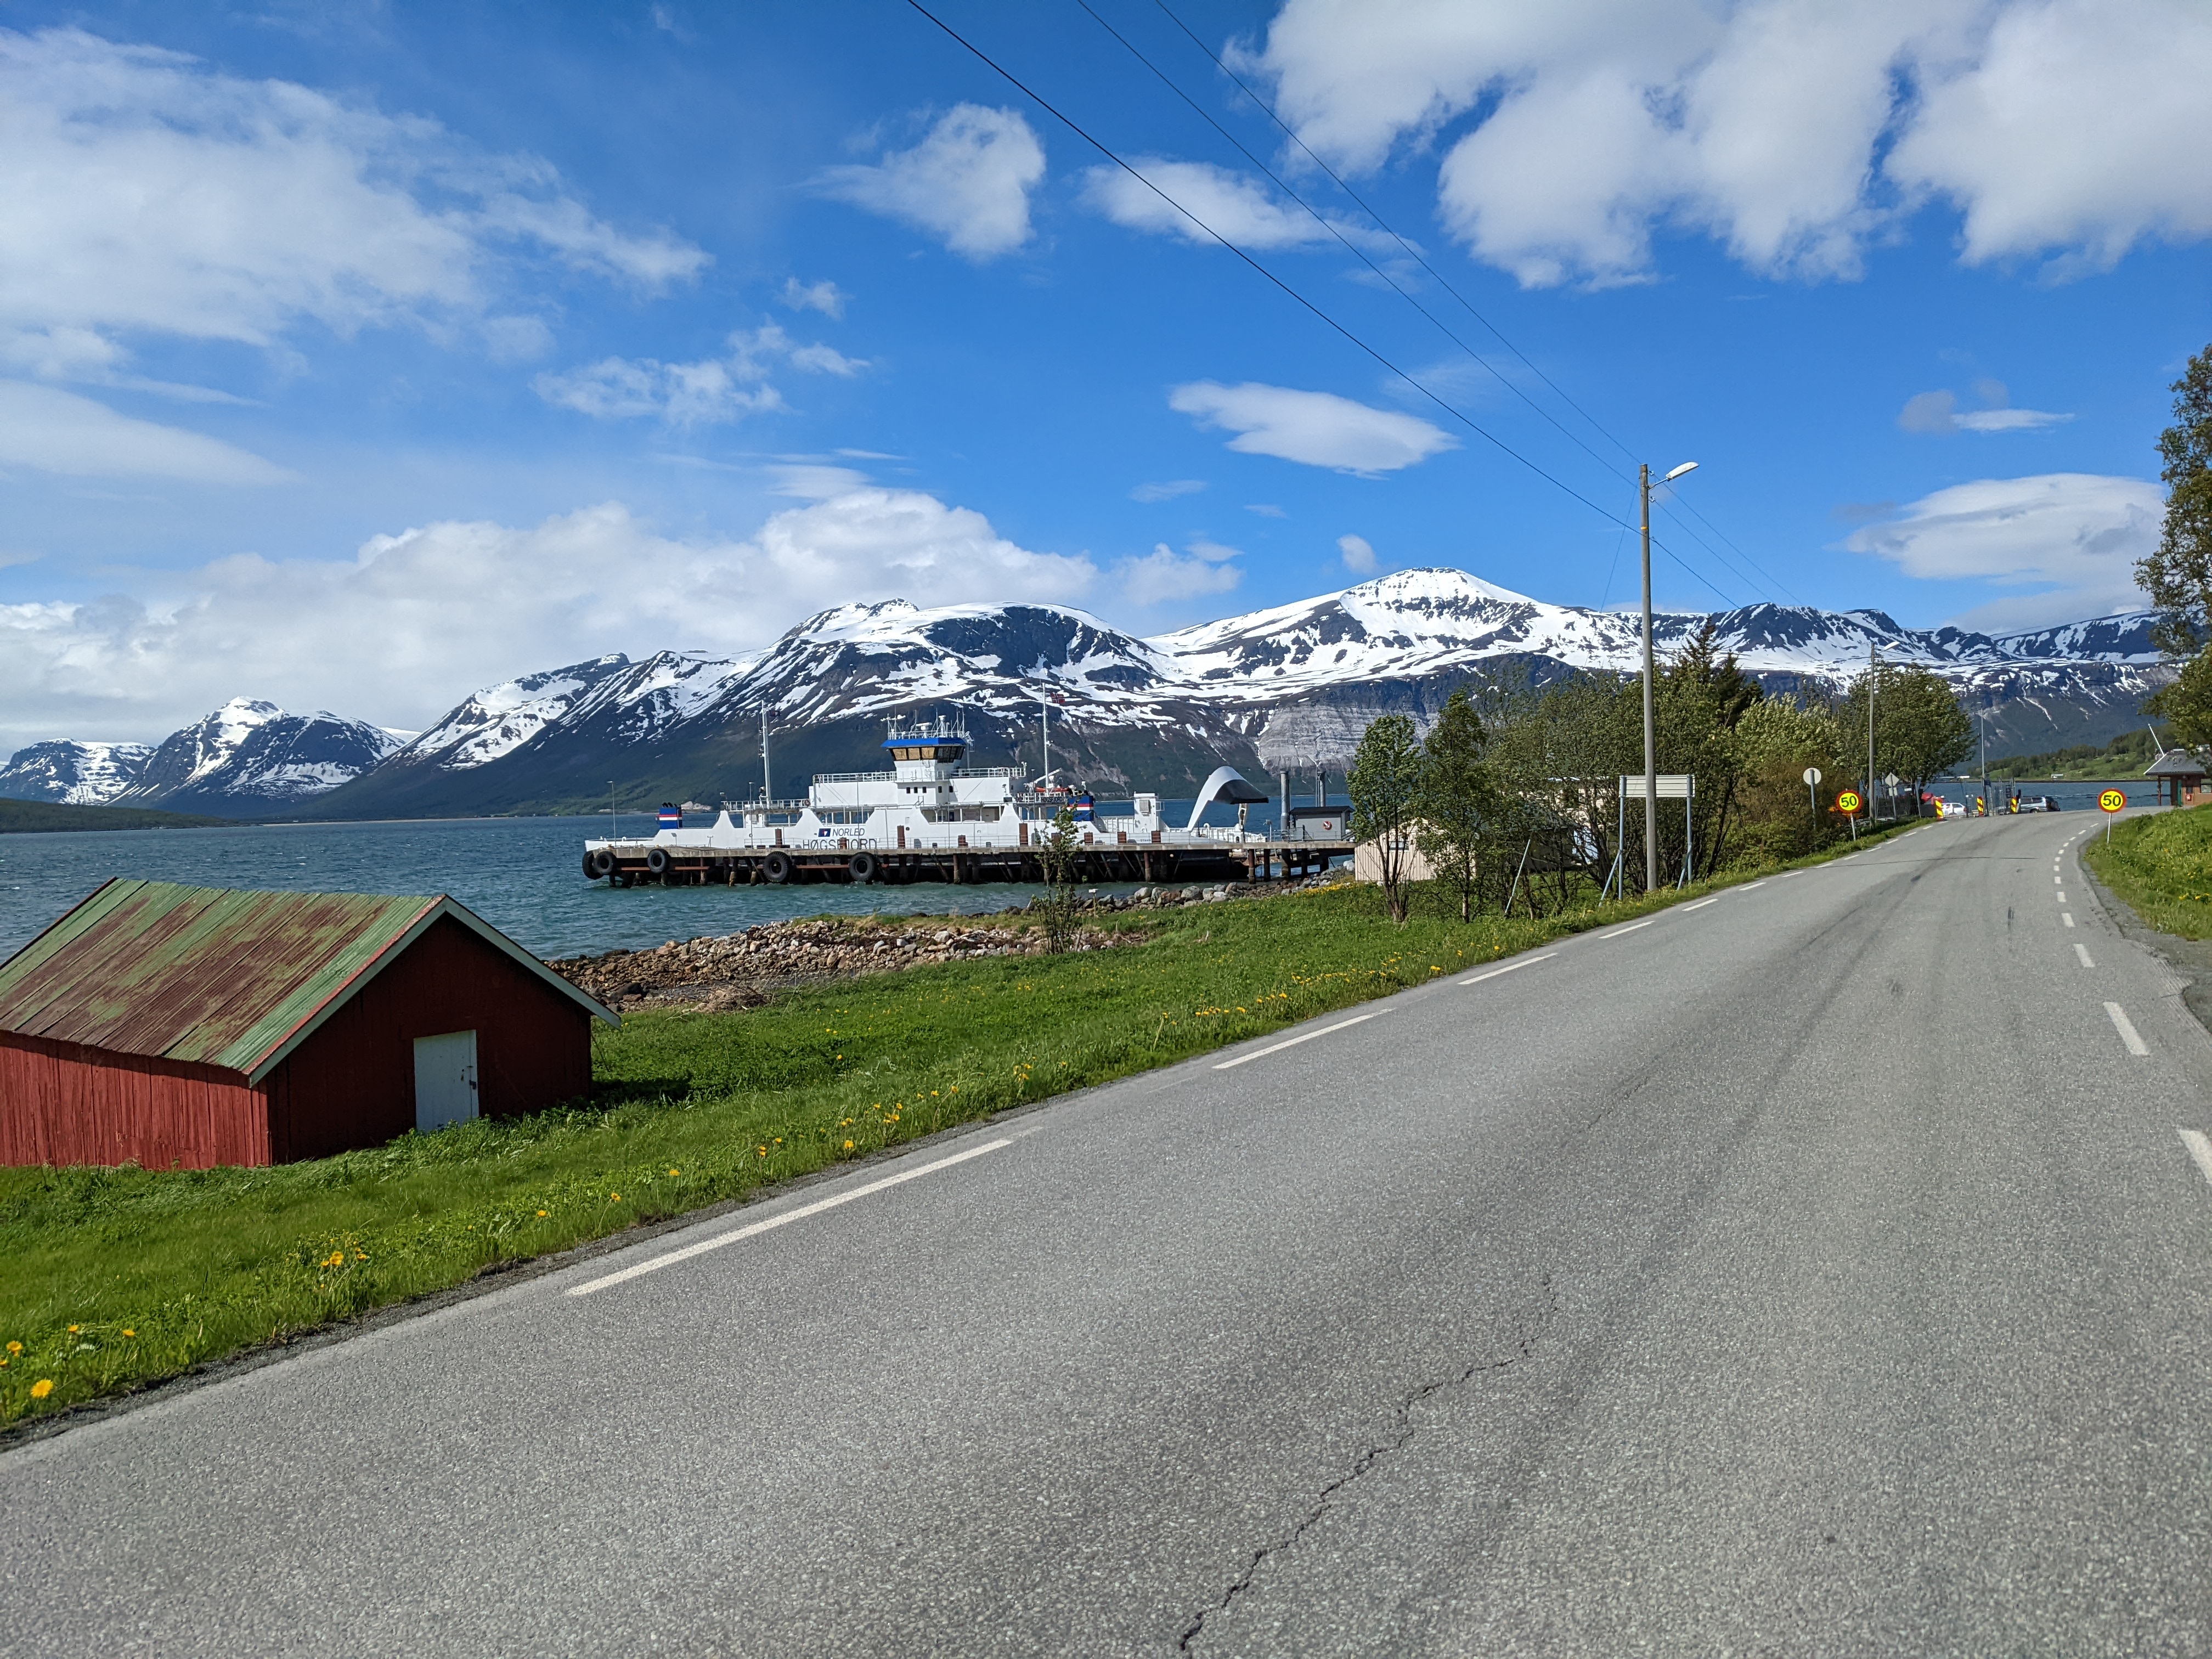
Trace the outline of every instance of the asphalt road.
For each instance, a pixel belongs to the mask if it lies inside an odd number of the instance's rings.
[[[2088,814],[1931,825],[1853,859],[1569,943],[1480,983],[1440,981],[1273,1054],[1276,1037],[951,1138],[718,1221],[78,1429],[0,1457],[0,1650],[36,1655],[1449,1655],[2185,1653],[2212,1648],[2212,1186],[2180,1130],[2212,1131],[2212,1048],[2161,962],[2118,934],[2073,859]],[[793,1220],[578,1295],[579,1289],[688,1246],[800,1209]]]

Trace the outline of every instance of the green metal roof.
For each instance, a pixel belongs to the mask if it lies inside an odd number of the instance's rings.
[[[99,1048],[258,1073],[305,1033],[344,992],[440,914],[450,915],[601,1017],[612,1016],[515,945],[445,896],[387,896],[233,890],[117,878],[108,882],[0,967],[0,1030]]]

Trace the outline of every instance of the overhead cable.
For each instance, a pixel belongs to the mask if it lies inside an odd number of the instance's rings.
[[[1119,154],[917,0],[907,0],[909,6],[1086,143],[1331,330],[1452,418],[1533,473],[1618,526],[1636,528],[1500,439],[1401,368],[1249,253],[1206,222]],[[1728,604],[1735,603],[1714,584],[1668,549],[1661,550],[1683,570]]]

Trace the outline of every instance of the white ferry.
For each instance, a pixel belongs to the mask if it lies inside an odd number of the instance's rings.
[[[611,837],[585,842],[583,873],[621,887],[642,880],[676,884],[795,882],[1042,881],[1040,842],[1063,809],[1073,816],[1079,848],[1075,876],[1080,882],[1281,878],[1310,873],[1352,851],[1340,814],[1316,820],[1292,815],[1289,840],[1247,829],[1249,806],[1270,800],[1228,765],[1215,769],[1200,790],[1186,822],[1170,823],[1155,793],[1137,793],[1127,816],[1100,815],[1090,791],[1048,778],[1024,783],[1016,769],[964,767],[970,734],[947,724],[896,727],[882,744],[894,764],[890,772],[814,775],[805,800],[763,799],[722,808],[711,827],[690,828],[683,808],[663,807],[659,829],[649,839]],[[1238,807],[1236,825],[1203,824],[1205,810],[1218,800]]]

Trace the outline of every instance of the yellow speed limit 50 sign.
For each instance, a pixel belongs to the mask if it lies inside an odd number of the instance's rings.
[[[1861,797],[1857,792],[1851,790],[1844,790],[1838,794],[1836,803],[1836,810],[1844,813],[1856,813],[1863,804]]]
[[[2107,789],[2100,793],[2098,802],[2100,810],[2107,813],[2116,813],[2124,809],[2127,805],[2126,795],[2119,789]]]

